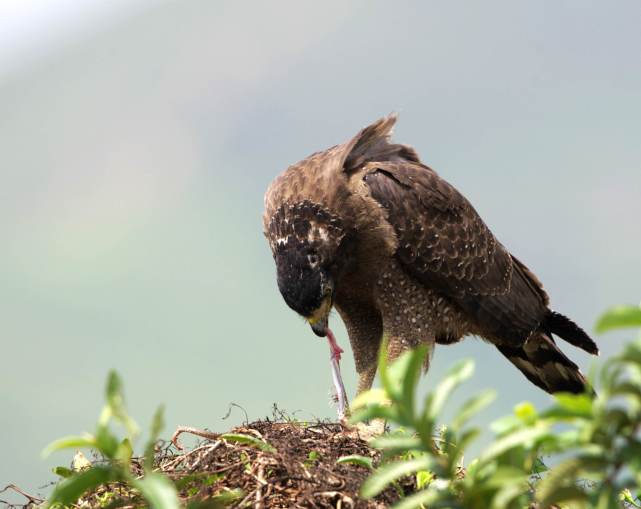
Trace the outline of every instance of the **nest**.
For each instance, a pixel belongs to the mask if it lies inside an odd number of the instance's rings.
[[[397,490],[389,488],[374,500],[366,501],[359,498],[358,493],[361,485],[370,472],[366,467],[350,464],[337,464],[337,460],[343,456],[356,455],[371,457],[376,465],[379,459],[379,452],[373,449],[353,431],[349,431],[339,424],[260,421],[236,428],[231,432],[254,436],[271,445],[276,451],[264,451],[251,446],[220,440],[206,441],[191,451],[177,456],[168,455],[159,461],[158,468],[176,480],[194,474],[209,476],[220,476],[220,479],[208,477],[208,482],[187,486],[187,491],[192,490],[192,497],[202,500],[233,491],[242,494],[242,498],[233,502],[232,507],[279,508],[309,507],[330,508],[372,508],[387,507],[400,498]],[[188,495],[183,488],[181,495]]]
[[[414,491],[413,480],[409,479],[385,490],[374,499],[366,500],[359,497],[360,486],[370,473],[368,468],[361,465],[336,463],[339,458],[350,455],[368,456],[376,466],[380,459],[380,452],[370,447],[356,432],[336,423],[277,422],[264,420],[234,428],[231,432],[254,437],[270,445],[274,450],[264,450],[254,445],[227,440],[214,433],[204,433],[211,437],[200,442],[192,450],[182,451],[170,443],[160,445],[156,453],[154,470],[162,472],[175,482],[184,506],[211,508],[215,507],[292,508],[379,508],[388,507],[398,500],[403,493],[408,494]],[[126,486],[114,483],[82,497],[76,507],[84,509],[98,509],[131,508],[146,505],[138,493]],[[142,459],[135,458],[132,466],[134,473],[143,477]],[[192,432],[191,428],[184,428],[182,432]],[[25,505],[35,507],[34,500]]]

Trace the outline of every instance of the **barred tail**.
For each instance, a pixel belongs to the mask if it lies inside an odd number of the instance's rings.
[[[500,352],[518,368],[531,382],[549,393],[562,392],[580,393],[587,392],[592,393],[583,375],[576,364],[569,359],[555,344],[551,336],[543,332],[539,332],[532,335],[525,344],[519,347],[496,345]]]

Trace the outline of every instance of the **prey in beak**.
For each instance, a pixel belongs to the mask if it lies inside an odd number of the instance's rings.
[[[320,337],[326,337],[328,329],[328,318],[332,305],[331,296],[327,295],[323,299],[319,308],[314,311],[311,315],[306,318],[313,332]]]
[[[331,352],[332,358],[340,361],[343,351],[337,343],[333,334],[328,326],[328,319],[332,304],[331,295],[326,295],[323,299],[319,308],[306,318],[313,332],[320,337],[327,337]]]
[[[341,359],[341,355],[344,351],[338,344],[332,331],[328,326],[328,318],[332,305],[330,296],[326,296],[323,300],[321,305],[307,320],[315,334],[320,337],[327,337],[329,347],[333,381],[335,386],[339,420],[344,421],[348,413],[348,401],[344,385],[340,371],[339,363]]]

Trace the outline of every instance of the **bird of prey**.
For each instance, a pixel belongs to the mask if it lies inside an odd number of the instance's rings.
[[[577,366],[556,346],[553,334],[592,354],[599,354],[595,342],[569,318],[550,309],[548,296],[536,276],[496,239],[467,199],[421,160],[414,148],[391,142],[391,132],[397,117],[392,114],[369,125],[345,143],[314,154],[288,168],[271,183],[265,195],[264,228],[276,265],[278,287],[287,305],[307,320],[315,334],[322,337],[328,334],[328,316],[333,306],[346,325],[359,377],[357,394],[370,388],[376,373],[378,352],[385,336],[390,360],[418,344],[452,344],[471,334],[490,342],[533,383],[547,392],[585,392],[587,383]]]

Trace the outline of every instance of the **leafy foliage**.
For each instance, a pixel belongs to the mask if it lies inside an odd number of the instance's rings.
[[[371,470],[373,467],[373,463],[372,458],[366,456],[358,455],[346,455],[348,456],[343,456],[337,460],[336,464],[353,464],[361,466]]]
[[[601,333],[616,329],[632,327],[641,327],[641,306],[620,305],[610,309],[600,317],[596,324],[595,328],[598,333]]]
[[[46,503],[46,507],[72,506],[84,495],[103,485],[114,482],[122,483],[139,492],[153,509],[175,509],[179,507],[178,496],[174,484],[164,475],[151,471],[154,453],[154,446],[163,427],[163,408],[159,407],[152,420],[150,436],[145,448],[145,476],[139,479],[131,472],[131,461],[133,454],[133,444],[139,433],[139,427],[126,411],[122,382],[116,372],[112,371],[108,376],[106,392],[106,403],[99,417],[95,433],[67,437],[54,441],[43,451],[43,455],[48,455],[55,451],[63,449],[92,448],[107,460],[102,464],[94,465],[87,461],[80,452],[75,455],[83,460],[81,464],[74,459],[74,470],[59,466],[53,470],[63,478],[56,486]],[[121,439],[109,428],[112,421],[121,424],[126,431],[126,436]]]
[[[535,508],[641,508],[641,340],[640,336],[618,355],[608,360],[592,378],[598,394],[556,394],[552,407],[540,412],[528,401],[517,405],[512,413],[492,423],[493,439],[475,459],[468,460],[466,452],[482,431],[470,423],[495,397],[494,391],[484,391],[465,401],[446,427],[439,420],[454,391],[473,376],[474,366],[470,360],[455,365],[433,391],[423,398],[417,394],[417,386],[427,349],[423,348],[408,352],[391,365],[386,362],[383,348],[379,363],[382,387],[363,394],[353,404],[352,422],[382,419],[394,425],[394,430],[371,441],[382,453],[380,465],[375,466],[371,457],[354,454],[341,457],[336,463],[364,468],[371,473],[361,487],[361,496],[372,499],[389,487],[402,496],[407,476],[414,476],[416,491],[402,498],[394,507],[398,509],[443,507],[472,509]],[[115,507],[114,491],[97,489],[115,484],[131,493],[135,503],[157,509],[176,509],[181,506],[178,490],[189,490],[192,482],[214,483],[224,474],[197,473],[173,480],[154,469],[155,444],[164,425],[162,406],[154,415],[143,461],[132,461],[134,445],[139,434],[139,427],[126,411],[122,382],[114,371],[107,379],[106,402],[93,433],[66,437],[55,441],[44,450],[45,455],[61,449],[92,449],[104,458],[92,464],[79,450],[75,455],[72,468],[56,467],[53,471],[62,478],[45,504],[46,508],[82,506],[91,492],[99,499],[101,507]],[[629,327],[641,327],[641,307],[620,306],[611,309],[598,320],[597,329],[602,332]],[[251,470],[248,452],[278,454],[274,447],[262,439],[240,433],[226,433],[218,437],[226,442],[250,447],[240,452],[240,461],[247,461],[245,468]],[[237,503],[247,495],[240,489],[229,489],[205,500],[188,502],[187,509],[202,509]],[[311,470],[320,458],[318,451],[310,451],[304,463]],[[112,430],[113,423],[121,426],[125,436],[120,436]]]
[[[369,499],[404,476],[415,475],[419,491],[402,499],[394,508],[399,509],[430,507],[495,509],[534,507],[546,508],[555,505],[563,507],[609,509],[624,507],[640,507],[641,489],[641,337],[628,345],[621,354],[608,360],[600,370],[598,394],[556,394],[554,405],[540,413],[529,403],[518,404],[513,413],[494,422],[491,427],[496,437],[476,459],[464,463],[465,451],[480,433],[480,428],[469,425],[469,421],[494,399],[494,392],[486,391],[467,401],[458,411],[448,427],[439,425],[438,418],[454,390],[471,377],[474,365],[470,360],[455,365],[419,406],[416,388],[426,351],[424,347],[406,353],[389,367],[382,347],[379,365],[382,387],[360,396],[353,404],[352,422],[363,422],[373,419],[384,419],[400,428],[374,440],[372,444],[383,451],[383,461],[362,486],[361,494]],[[641,328],[641,307],[615,307],[598,320],[597,328],[601,331],[633,326]],[[540,460],[543,456],[552,467],[548,467]]]

